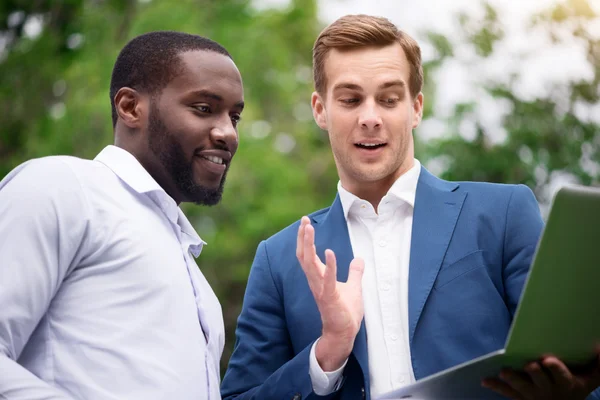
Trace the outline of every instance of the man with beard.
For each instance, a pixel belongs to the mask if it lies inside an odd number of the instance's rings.
[[[123,48],[114,65],[110,90],[115,141],[91,161],[61,155],[32,160],[17,167],[0,182],[0,386],[0,398],[17,399],[219,399],[219,361],[224,343],[224,329],[220,303],[194,261],[204,244],[178,206],[182,201],[211,206],[220,201],[227,170],[238,146],[237,126],[244,105],[241,75],[225,48],[204,37],[175,32],[155,32],[136,37]]]

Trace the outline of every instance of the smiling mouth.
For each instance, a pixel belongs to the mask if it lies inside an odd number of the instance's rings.
[[[362,149],[373,150],[380,148],[386,145],[386,143],[356,143],[355,146]]]
[[[224,159],[216,156],[209,156],[199,155],[199,157],[207,160],[215,164],[219,164],[220,165],[225,164]]]

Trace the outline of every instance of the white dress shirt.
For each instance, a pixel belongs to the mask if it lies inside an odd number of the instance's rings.
[[[362,282],[370,382],[370,393],[373,397],[411,383],[415,381],[411,363],[408,324],[408,279],[413,213],[417,184],[421,168],[419,161],[415,159],[413,167],[397,179],[386,195],[381,199],[377,212],[369,202],[359,198],[346,190],[338,182],[338,191],[346,220],[354,256],[365,260],[365,269]],[[321,395],[325,395],[337,390],[345,364],[337,371],[325,372],[320,368],[315,355],[316,342],[311,351],[309,372],[315,393]]]
[[[131,154],[115,146],[108,146],[93,161],[64,156],[47,157],[25,162],[0,181],[0,398],[29,400],[40,399],[164,399],[219,400],[219,361],[224,345],[224,327],[220,303],[194,261],[204,244],[180,209]]]

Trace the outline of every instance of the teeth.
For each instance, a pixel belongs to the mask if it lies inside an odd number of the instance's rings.
[[[218,164],[222,164],[224,163],[222,158],[214,156],[204,156],[204,158],[214,163]]]
[[[381,145],[381,144],[364,143],[357,143],[361,146],[369,147],[373,147]]]

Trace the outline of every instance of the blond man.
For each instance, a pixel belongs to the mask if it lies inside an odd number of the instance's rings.
[[[423,108],[421,55],[417,42],[385,18],[356,15],[339,18],[320,34],[313,48],[314,91],[311,101],[314,118],[319,127],[327,131],[339,176],[338,193],[331,206],[311,214],[259,244],[252,268],[236,333],[238,340],[221,388],[224,399],[368,399],[502,347],[512,320],[524,282],[543,225],[536,199],[526,186],[470,182],[448,182],[431,175],[414,156],[413,130],[421,122]],[[594,387],[594,381],[571,375],[570,379],[554,379],[566,370],[560,361],[550,357],[531,371],[531,377],[520,381],[522,375],[486,383],[498,392],[516,398],[539,398],[549,392],[569,399],[584,398]]]

